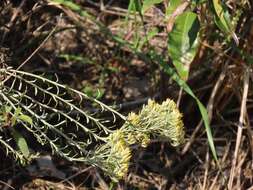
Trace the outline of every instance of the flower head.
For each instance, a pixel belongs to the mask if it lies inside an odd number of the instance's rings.
[[[149,143],[151,134],[153,136],[164,137],[170,141],[173,146],[178,146],[184,142],[184,133],[185,135],[182,118],[182,115],[178,109],[177,106],[173,100],[168,99],[161,104],[159,104],[152,100],[149,100],[147,105],[143,106],[142,110],[138,114],[132,113],[128,114],[128,120],[130,124],[124,126],[128,131],[128,140],[130,144],[137,143],[144,144],[145,146]]]
[[[117,178],[115,179],[120,179],[125,175],[127,174],[130,160],[131,156],[131,151],[126,142],[126,141],[124,137],[124,133],[120,130],[117,130],[110,134],[108,138],[108,142],[99,149],[106,153],[107,158],[102,164],[102,168],[104,168],[111,176],[115,176]]]
[[[170,140],[170,141],[173,146],[177,146],[183,143],[184,141],[184,127],[182,119],[182,115],[178,109],[177,106],[173,100],[168,99],[161,104],[156,103],[152,100],[149,100],[147,105],[143,107],[139,114],[140,122],[142,125],[142,127],[144,127],[150,131],[150,133],[156,136],[164,137]]]
[[[169,140],[173,146],[178,146],[184,142],[184,133],[185,135],[182,119],[182,115],[178,109],[174,101],[168,99],[161,104],[159,104],[152,100],[149,100],[147,105],[143,106],[143,107],[138,114],[132,113],[128,114],[127,120],[121,129],[115,131],[108,136],[108,141],[98,149],[98,154],[104,155],[104,159],[101,163],[103,169],[108,172],[111,177],[116,177],[116,180],[122,178],[128,171],[131,155],[130,145],[136,144],[137,143],[144,147],[145,147],[149,144],[151,136],[165,138]]]

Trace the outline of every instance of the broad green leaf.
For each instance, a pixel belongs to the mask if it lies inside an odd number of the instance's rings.
[[[181,3],[181,0],[170,0],[169,3],[169,4],[166,10],[166,16],[171,16],[171,15]]]
[[[209,146],[214,158],[218,164],[218,160],[216,152],[214,143],[210,126],[209,122],[208,113],[205,107],[196,96],[191,89],[184,80],[181,79],[175,71],[171,68],[170,68],[168,64],[162,61],[160,61],[160,64],[163,68],[166,73],[170,76],[171,76],[174,81],[177,82],[178,85],[183,88],[183,90],[193,98],[194,98],[197,103],[197,104],[203,120],[207,135]]]
[[[199,21],[197,16],[195,13],[191,12],[185,12],[177,17],[174,24],[172,31],[168,34],[168,52],[179,75],[183,80],[187,80],[189,74],[190,64],[193,60],[196,54],[198,47],[199,43],[198,38],[198,34],[200,27]]]
[[[20,120],[25,122],[31,125],[33,124],[33,122],[32,118],[27,115],[23,114],[21,114],[18,116],[18,120],[19,118]]]
[[[30,154],[29,149],[27,143],[25,139],[18,131],[13,128],[12,129],[12,134],[17,145],[17,146],[22,153],[25,157],[26,158],[28,158]]]
[[[19,107],[15,110],[14,114],[11,119],[11,125],[14,126],[16,124],[17,120],[18,119],[25,122],[31,124],[31,126],[33,122],[31,117],[27,116],[29,115],[22,114],[21,110],[22,111],[23,110]]]
[[[142,14],[146,12],[144,11],[146,11],[156,4],[158,4],[164,1],[162,0],[144,0],[143,3],[142,10]]]
[[[212,0],[213,6],[215,12],[214,16],[214,20],[219,29],[222,30],[225,34],[229,34],[233,38],[237,45],[239,43],[238,39],[236,35],[233,30],[233,28],[231,22],[229,13],[224,3],[223,5],[222,2],[219,0]]]

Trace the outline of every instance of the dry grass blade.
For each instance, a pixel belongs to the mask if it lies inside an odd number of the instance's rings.
[[[232,189],[233,185],[233,182],[236,174],[235,173],[235,167],[236,169],[238,155],[241,142],[243,127],[243,123],[245,118],[246,112],[246,106],[248,93],[249,85],[249,68],[246,68],[245,70],[244,79],[243,94],[242,98],[240,115],[238,127],[237,134],[236,143],[233,160],[232,162],[232,166],[230,174],[230,176],[228,184],[228,189]]]
[[[0,183],[4,184],[5,185],[4,189],[14,189],[12,190],[16,189],[7,183],[1,180],[0,179]]]
[[[220,162],[221,165],[225,164],[225,162],[230,152],[231,142],[228,142],[228,145],[226,146],[224,154],[221,160],[221,164]],[[218,171],[218,172],[214,178],[212,184],[208,187],[211,189],[216,189],[214,188],[216,184],[217,186],[218,184],[218,178],[221,174],[221,171]]]
[[[56,30],[57,26],[55,26],[45,39],[43,41],[32,53],[27,59],[20,64],[16,70],[17,71],[20,69],[33,57],[43,46],[53,34]],[[12,77],[10,76],[6,78],[2,83],[2,85]]]
[[[207,185],[207,181],[209,170],[210,164],[210,160],[209,149],[206,154],[205,167],[204,181],[203,182],[202,189],[205,190]]]
[[[253,90],[250,85],[253,80],[253,35],[252,4],[247,1],[225,1],[213,0],[207,1],[173,0],[169,1],[159,0],[99,0],[95,1],[55,0],[32,1],[24,0],[0,0],[0,180],[0,189],[115,189],[229,189],[253,189],[253,117]],[[193,13],[201,27],[197,30],[194,24],[185,35],[192,39],[189,44],[194,44],[197,32],[200,46],[190,66],[188,80],[183,81],[179,78],[168,50],[173,44],[169,37],[177,27],[185,27],[190,23],[177,19],[186,13]],[[155,116],[161,116],[157,110],[142,112],[141,107],[148,102],[149,97],[159,103],[168,98],[175,100],[183,115],[187,138],[183,147],[172,148],[163,135],[168,133],[160,133],[166,119],[158,120]],[[52,157],[56,168],[64,173],[66,177],[51,175],[52,172],[40,172],[42,168],[36,159],[30,165],[37,169],[35,173],[23,171],[11,157],[20,160],[24,159],[20,151],[15,150],[19,143],[11,136],[12,128],[17,129],[26,141],[31,154],[36,152],[57,155]],[[231,35],[218,26],[220,18],[238,35],[239,45],[235,44]],[[15,119],[15,110],[21,110],[27,120]],[[189,50],[187,43],[174,45]],[[181,38],[184,34],[177,31],[175,37]],[[17,121],[15,126],[10,124],[12,119]],[[151,125],[155,127],[143,127],[143,123]],[[138,113],[143,113],[141,121]],[[152,134],[144,132],[152,129]],[[147,2],[152,4],[147,8]]]

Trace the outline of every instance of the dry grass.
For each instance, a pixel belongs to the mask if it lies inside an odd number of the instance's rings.
[[[118,184],[114,184],[97,169],[66,162],[58,158],[54,163],[57,168],[66,174],[66,179],[60,179],[47,173],[42,176],[32,176],[27,169],[18,166],[1,152],[1,163],[10,163],[1,165],[0,184],[0,189],[84,189],[88,188],[101,189],[110,189],[110,185],[115,189],[240,189],[251,189],[253,182],[253,150],[252,117],[252,66],[237,52],[231,49],[219,38],[210,37],[215,31],[214,25],[207,23],[198,54],[192,64],[191,74],[188,83],[196,94],[207,107],[219,160],[219,167],[214,161],[210,153],[203,125],[195,104],[193,100],[183,93],[179,106],[184,114],[185,125],[187,130],[187,140],[184,146],[176,150],[171,147],[165,142],[153,142],[148,148],[135,151],[132,160],[135,165],[131,166],[128,176]],[[138,102],[143,103],[143,98],[156,96],[160,100],[169,97],[178,99],[179,88],[161,71],[157,65],[151,65],[140,59],[128,48],[118,44],[102,29],[91,19],[82,17],[75,12],[63,6],[54,4],[47,1],[31,2],[23,0],[21,2],[7,1],[0,8],[0,47],[9,49],[7,65],[33,72],[58,73],[62,81],[76,88],[81,89],[86,85],[105,90],[105,94],[102,98],[103,101],[110,104],[114,102],[118,104],[134,100],[134,104],[124,110],[128,111],[139,108]],[[102,5],[94,1],[80,1],[80,5],[100,22],[104,24],[112,34],[120,34],[123,39],[130,41],[134,39],[135,31],[144,36],[143,25],[135,25],[134,16],[130,15],[127,24],[124,19],[127,14],[127,7],[124,1],[111,1],[107,4]],[[155,26],[160,27],[160,31],[150,42],[150,46],[155,46],[157,51],[164,52],[167,45],[166,24],[157,21],[160,17],[158,8],[154,8],[145,15],[144,20],[147,29]],[[252,55],[253,27],[252,19],[247,18],[246,12],[235,32],[240,34],[240,43],[238,48]],[[68,60],[59,56],[63,54],[80,55],[84,60]],[[7,55],[6,51],[0,50],[1,57]],[[236,0],[230,5],[236,8]],[[204,13],[200,13],[200,17],[204,17]]]

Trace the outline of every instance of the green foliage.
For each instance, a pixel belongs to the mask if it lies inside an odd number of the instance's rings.
[[[1,107],[0,120],[1,126],[0,144],[6,148],[6,152],[11,154],[17,159],[24,163],[30,160],[31,155],[29,145],[23,130],[34,136],[40,144],[49,146],[53,152],[71,161],[80,161],[101,167],[111,175],[121,177],[126,173],[131,153],[129,146],[136,143],[146,146],[152,136],[157,137],[166,137],[175,145],[181,144],[184,135],[180,114],[173,115],[168,102],[158,105],[152,101],[137,114],[131,114],[126,117],[99,101],[105,91],[97,95],[91,86],[85,86],[81,92],[59,83],[57,77],[51,80],[43,76],[8,68],[0,70],[3,76],[9,77],[8,84],[1,82],[0,91],[0,99]],[[152,7],[163,4],[163,0],[130,0],[126,17],[128,22],[129,15],[134,15],[135,26],[143,30],[144,36],[136,32],[133,39],[128,41],[119,36],[112,34],[110,30],[87,12],[79,5],[70,0],[51,0],[50,2],[65,6],[83,17],[91,20],[108,36],[121,46],[127,48],[140,58],[149,63],[156,63],[188,94],[196,101],[205,126],[209,144],[214,157],[217,161],[217,158],[207,112],[205,107],[186,83],[189,76],[190,65],[197,53],[200,39],[200,16],[195,11],[198,6],[208,1],[192,1],[192,6],[179,7],[186,1],[172,0],[166,4],[164,16],[164,23],[172,25],[172,29],[168,34],[168,44],[166,54],[160,53],[149,42],[162,30],[155,27],[146,28],[144,20],[145,12]],[[214,16],[214,22],[220,30],[232,37],[238,42],[227,6],[219,0],[211,0],[211,6],[207,8]],[[99,116],[105,111],[110,112],[115,121],[117,117],[122,119],[126,122],[120,130],[112,130],[113,122],[107,125],[109,121]],[[59,56],[69,61],[85,64],[92,64],[92,62],[79,55],[63,54]],[[85,110],[87,105],[95,107],[98,111],[96,114]],[[251,62],[251,56],[244,52],[237,49],[240,54]],[[10,144],[6,143],[9,137],[6,132],[7,130],[11,135]],[[102,145],[90,148],[93,142]],[[172,61],[173,65],[168,65],[168,56]],[[166,23],[172,15],[173,19]],[[118,167],[114,164],[119,160]],[[79,136],[85,137],[81,141]],[[176,109],[175,103],[172,108]],[[167,106],[165,110],[163,104]]]
[[[71,0],[51,0],[49,1],[57,4],[61,4],[76,12],[79,12],[77,13],[84,17],[88,17],[88,18],[92,19],[91,15],[87,13],[87,12],[82,9],[82,7],[75,3]]]
[[[196,14],[192,12],[184,12],[184,13],[178,16],[175,21],[174,26],[171,32],[169,32],[168,37],[168,52],[179,75],[182,79],[187,80],[189,75],[189,73],[190,65],[194,58],[198,49],[199,42],[198,38],[199,28],[200,30],[200,25]]]
[[[5,127],[9,129],[11,134],[13,137],[18,148],[22,154],[23,159],[20,160],[21,163],[24,164],[28,161],[30,160],[30,155],[31,157],[27,143],[25,139],[22,135],[23,134],[19,133],[16,127],[16,125],[18,122],[22,122],[32,125],[33,122],[31,118],[27,115],[23,114],[21,109],[22,108],[18,107],[14,110],[14,113],[12,113],[12,109],[14,109],[10,106],[2,105],[0,114],[1,118],[0,125]]]
[[[237,45],[238,43],[238,39],[235,33],[231,22],[229,13],[225,5],[221,1],[217,0],[212,0],[212,2],[214,10],[214,20],[216,24],[219,28],[221,30],[226,34],[230,35],[235,41]]]
[[[6,127],[7,131],[10,128],[17,144],[23,155],[28,156],[28,150],[26,141],[16,129],[17,125],[21,125],[23,129],[34,135],[38,142],[43,145],[47,145],[51,147],[53,153],[56,153],[65,158],[71,161],[87,160],[84,156],[90,152],[84,149],[94,141],[105,141],[103,136],[107,134],[111,131],[105,124],[107,120],[96,118],[90,113],[82,109],[82,104],[90,102],[95,104],[101,108],[99,108],[101,112],[108,111],[112,114],[113,118],[119,117],[125,120],[125,117],[114,110],[93,98],[88,96],[85,94],[58,83],[55,77],[56,81],[52,81],[42,76],[22,71],[17,71],[10,68],[6,69],[1,69],[1,74],[11,77],[8,82],[12,82],[8,85],[2,84],[1,88],[0,99],[1,104],[5,106],[10,116],[10,127]],[[77,132],[87,137],[81,141],[76,135]],[[2,121],[7,122],[4,116],[6,112],[2,112]],[[7,151],[16,154],[15,148],[12,148]],[[0,142],[1,144],[5,144],[4,140],[2,135]],[[23,161],[23,156],[17,156],[17,158]],[[71,125],[71,130],[67,133],[69,125]],[[2,128],[3,133],[6,128]]]
[[[59,83],[57,78],[51,80],[41,75],[30,73],[10,68],[0,69],[0,74],[9,77],[7,82],[1,84],[0,95],[1,110],[0,117],[1,124],[0,133],[0,145],[6,149],[7,154],[11,154],[22,163],[28,163],[34,156],[30,154],[29,147],[31,140],[25,139],[24,131],[29,135],[33,135],[42,146],[48,146],[52,152],[70,161],[75,161],[84,162],[101,168],[109,175],[116,180],[123,177],[127,173],[131,155],[130,145],[137,142],[129,139],[125,134],[133,134],[139,136],[146,133],[165,137],[175,145],[179,145],[184,137],[183,125],[180,114],[174,102],[170,101],[166,104],[159,105],[152,100],[137,117],[139,122],[132,126],[126,118],[112,108],[106,105],[94,98],[86,94]],[[114,130],[111,128],[118,117],[122,119],[126,122],[120,130]],[[110,121],[99,116],[104,112],[111,113],[112,119]],[[87,104],[97,109],[95,114],[86,110]],[[156,124],[156,119],[167,121],[161,126]],[[144,115],[152,112],[157,113],[151,117]],[[16,141],[16,147],[9,142]],[[12,138],[8,135],[7,131],[10,131]]]
[[[130,0],[128,8],[128,11],[132,11],[141,13],[142,8],[142,4],[140,0]]]
[[[182,0],[170,0],[169,3],[169,5],[166,10],[166,14],[167,16],[171,16],[171,15],[182,2],[180,1]]]
[[[11,121],[11,126],[14,126],[19,118],[20,120],[25,122],[31,125],[32,125],[33,121],[32,121],[31,117],[27,116],[28,115],[22,114],[21,110],[22,111],[20,107],[19,107],[15,110],[14,114],[11,119],[12,123]],[[11,111],[10,109],[9,112]]]
[[[119,36],[112,34],[103,24],[99,22],[89,15],[83,16],[90,19],[96,24],[100,27],[101,31],[105,32],[105,33],[122,46],[127,47],[133,51],[138,56],[146,61],[154,62],[160,65],[167,74],[188,94],[195,100],[201,114],[203,120],[207,135],[209,144],[214,157],[217,162],[217,155],[215,149],[207,112],[206,108],[204,106],[184,80],[186,80],[188,76],[189,66],[195,55],[197,50],[198,37],[199,27],[197,15],[187,9],[185,9],[186,14],[180,17],[178,14],[179,20],[183,20],[184,23],[178,23],[180,27],[173,27],[172,34],[176,32],[173,30],[186,31],[188,30],[188,36],[185,31],[185,33],[183,33],[187,40],[185,44],[182,40],[178,40],[177,45],[175,42],[174,47],[180,52],[175,55],[174,60],[179,59],[179,55],[183,53],[180,53],[186,50],[180,51],[182,47],[186,49],[188,50],[190,59],[182,62],[176,62],[177,67],[177,71],[180,75],[177,74],[174,69],[167,65],[166,56],[162,55],[155,51],[154,52],[154,48],[149,48],[147,52],[145,53],[137,46],[139,42],[137,41],[131,42],[125,40]],[[140,0],[130,0],[128,8],[128,14],[126,17],[128,21],[130,14],[134,14],[136,21],[136,13],[140,16],[142,24],[144,24],[143,22],[142,7],[143,5]],[[179,0],[171,0],[166,10],[167,17],[171,15],[183,2]],[[205,3],[205,1],[193,1],[195,6],[202,3]],[[188,19],[185,15],[187,15],[187,11],[189,18],[190,24],[187,24],[186,21]],[[70,7],[73,10],[67,3],[61,2],[64,6]],[[51,0],[52,1],[61,3],[58,0]],[[168,46],[170,52],[174,51]],[[81,15],[80,10],[76,11]],[[186,61],[188,65],[183,65]],[[141,37],[136,36],[139,40]],[[181,78],[181,76],[185,76],[185,78]],[[186,27],[186,29],[183,28]]]
[[[208,142],[214,158],[215,158],[216,161],[218,161],[216,152],[215,148],[212,134],[209,121],[207,109],[205,107],[197,97],[192,90],[183,79],[180,78],[176,72],[163,61],[161,59],[160,63],[166,73],[171,76],[172,79],[189,95],[195,100],[197,104],[203,120],[207,135],[208,139]]]
[[[92,62],[93,61],[89,59],[80,55],[64,54],[60,54],[59,57],[65,59],[67,61],[72,61],[77,62],[83,64],[95,64]]]
[[[91,97],[98,99],[98,100],[102,98],[105,92],[105,89],[101,88],[102,89],[94,89],[94,88],[93,86],[88,84],[87,86],[86,84],[82,90],[84,93]]]
[[[137,51],[141,51],[144,46],[148,44],[151,39],[158,34],[158,29],[154,27],[155,28],[150,29],[152,30],[147,31],[147,35],[144,38],[138,37],[138,42],[137,40],[134,46]]]

